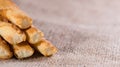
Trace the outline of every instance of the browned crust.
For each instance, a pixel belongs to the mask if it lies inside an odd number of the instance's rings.
[[[13,25],[9,23],[4,22],[0,22],[0,35],[10,44],[17,44],[21,42],[26,41],[26,36],[24,32],[23,32],[19,29]]]
[[[35,44],[39,42],[44,36],[43,32],[42,32],[39,30],[32,26],[33,27],[28,28],[30,29],[25,30],[25,32],[27,36],[27,41],[32,44]]]
[[[9,45],[0,37],[0,48],[3,52],[4,50],[4,53],[0,52],[0,56],[1,54],[0,59],[6,60],[4,59],[10,59],[13,55],[12,51],[11,50]],[[4,56],[1,55],[5,54],[4,55]]]
[[[10,22],[18,26],[19,28],[24,29],[25,29],[31,26],[32,24],[32,19],[28,16],[15,5],[12,1],[8,0],[0,0],[0,15],[1,15],[6,18],[10,21],[12,21]]]
[[[47,40],[43,38],[40,42],[36,44],[32,44],[32,46],[42,54],[47,57],[52,55],[56,53],[57,52],[57,48],[54,46],[53,45],[52,43],[51,43]]]
[[[20,43],[16,45],[12,45],[14,53],[14,55],[17,57],[15,58],[21,59],[29,57],[33,55],[34,51],[34,50],[27,42],[24,42]]]

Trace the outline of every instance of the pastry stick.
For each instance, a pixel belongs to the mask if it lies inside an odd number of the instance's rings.
[[[13,55],[13,54],[10,49],[9,45],[0,37],[0,59],[10,59]]]
[[[24,29],[25,29],[31,26],[32,24],[32,19],[29,17],[23,12],[10,0],[0,0],[0,16],[1,14],[4,18],[5,17],[10,21],[12,21],[10,22],[18,26],[19,28]]]
[[[15,58],[21,59],[29,57],[33,55],[34,51],[31,47],[27,42],[24,42],[20,43],[16,45],[12,45],[14,53],[14,55],[17,57]]]
[[[37,43],[43,38],[44,34],[39,30],[32,26],[32,27],[26,30],[25,30],[27,37],[28,42],[32,44],[36,44]]]
[[[42,39],[39,43],[35,44],[31,44],[31,46],[32,46],[36,49],[42,54],[47,57],[48,56],[50,56],[56,53],[57,52],[57,48],[54,46],[48,41],[44,39]]]
[[[0,22],[0,33],[1,37],[2,37],[10,44],[16,44],[20,43],[24,41],[26,41],[26,35],[24,34],[25,33],[20,30],[15,26],[9,23],[5,22]]]

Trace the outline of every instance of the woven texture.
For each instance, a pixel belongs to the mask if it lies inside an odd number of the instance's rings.
[[[30,16],[32,17],[34,21],[33,23],[37,28],[41,30],[45,33],[45,37],[49,40],[58,48],[58,52],[54,55],[51,57],[44,57],[37,53],[31,57],[27,59],[22,60],[18,60],[14,58],[10,59],[11,60],[0,61],[0,67],[8,67],[6,66],[13,67],[119,67],[120,65],[120,1],[118,0],[13,0],[20,8]]]

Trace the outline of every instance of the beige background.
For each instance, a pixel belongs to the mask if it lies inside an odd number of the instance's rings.
[[[32,17],[34,21],[34,25],[45,33],[45,37],[53,43],[59,50],[56,54],[51,57],[45,58],[47,57],[40,56],[39,54],[35,54],[33,57],[23,60],[18,60],[14,58],[10,60],[0,61],[0,67],[7,67],[5,66],[14,67],[119,67],[120,65],[120,1],[118,0],[14,0],[15,3],[24,11],[30,16]]]

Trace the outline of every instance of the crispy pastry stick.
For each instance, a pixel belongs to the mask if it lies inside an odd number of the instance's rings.
[[[32,26],[32,27],[28,29],[25,31],[27,36],[27,39],[29,43],[34,44],[38,43],[43,37],[44,35],[41,31],[36,29],[36,28]]]
[[[0,35],[10,44],[17,44],[22,42],[26,40],[26,35],[15,26],[9,23],[5,22],[0,22]]]
[[[10,49],[10,48],[6,42],[0,37],[0,59],[10,59],[13,55],[13,54]]]
[[[20,43],[16,45],[12,45],[14,53],[14,55],[17,57],[15,58],[21,59],[29,57],[33,55],[34,51],[31,47],[27,42],[24,42]]]
[[[10,21],[12,21],[10,22],[18,26],[19,28],[24,29],[25,29],[31,26],[32,24],[32,19],[29,17],[23,12],[10,0],[0,0],[0,16],[1,14],[4,18],[5,17]]]
[[[56,53],[57,52],[57,48],[54,46],[48,41],[44,39],[42,39],[39,43],[35,44],[31,44],[34,48],[38,50],[39,52],[45,56],[50,56]]]

